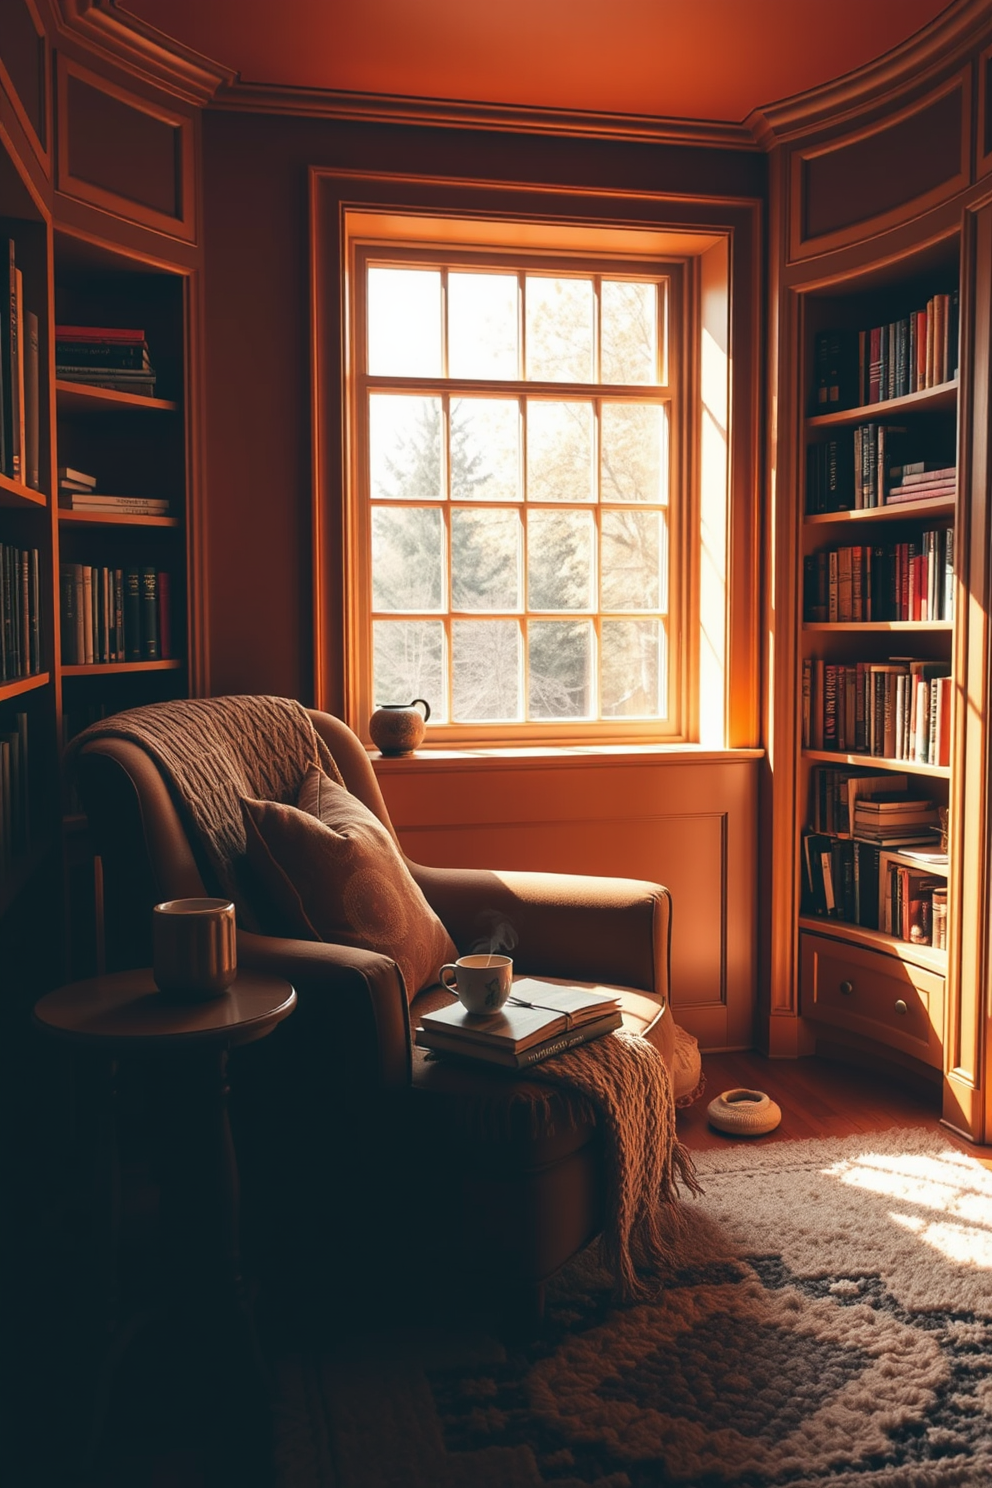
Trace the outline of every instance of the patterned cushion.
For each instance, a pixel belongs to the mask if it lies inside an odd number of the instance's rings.
[[[247,842],[247,860],[254,882],[253,907],[261,925],[270,934],[344,944],[379,952],[397,961],[409,999],[436,981],[441,964],[457,959],[456,948],[411,875],[388,829],[355,797],[314,766],[306,772],[295,807],[272,801],[241,799]]]

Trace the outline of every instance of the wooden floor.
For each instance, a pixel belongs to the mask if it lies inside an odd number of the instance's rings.
[[[678,1113],[678,1133],[691,1151],[729,1146],[870,1133],[896,1127],[917,1126],[953,1135],[940,1126],[936,1094],[913,1093],[873,1071],[861,1072],[820,1058],[774,1061],[751,1052],[704,1056],[705,1091],[700,1099]],[[246,1472],[246,1459],[217,1415],[190,1416],[180,1411],[175,1419],[153,1415],[156,1426],[147,1437],[125,1427],[121,1435],[104,1443],[96,1473],[85,1480],[86,1488],[233,1488],[268,1488],[268,1474],[255,1453],[254,1472]],[[782,1122],[775,1132],[760,1138],[731,1138],[710,1128],[707,1118],[708,1102],[725,1090],[742,1087],[767,1092],[782,1109]],[[981,1158],[987,1153],[992,1167],[992,1148],[983,1149],[960,1145]],[[132,1404],[123,1414],[133,1421],[143,1413]]]

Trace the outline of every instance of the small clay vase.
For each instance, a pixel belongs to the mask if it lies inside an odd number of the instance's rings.
[[[385,757],[398,757],[412,754],[423,740],[427,720],[430,716],[430,706],[424,699],[416,699],[409,704],[383,704],[375,711],[369,720],[369,731],[373,742]]]

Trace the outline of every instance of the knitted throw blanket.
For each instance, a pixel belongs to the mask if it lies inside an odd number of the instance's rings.
[[[701,1193],[690,1155],[675,1136],[675,1111],[670,1074],[658,1049],[641,1035],[620,1030],[551,1057],[528,1072],[528,1079],[556,1085],[569,1097],[580,1092],[595,1108],[606,1146],[606,1220],[601,1242],[603,1260],[613,1274],[616,1299],[626,1303],[650,1295],[653,1289],[636,1274],[639,1267],[658,1277],[672,1258],[673,1242],[685,1223],[677,1200],[680,1182],[692,1195]]]
[[[315,763],[340,784],[344,782],[327,748],[300,702],[282,697],[251,695],[169,701],[125,711],[88,727],[70,743],[67,759],[94,736],[128,739],[143,747],[154,759],[172,788],[175,800],[220,891],[233,900],[244,923],[253,924],[239,882],[239,864],[245,853],[245,832],[238,799],[249,796],[294,804],[307,767]]]

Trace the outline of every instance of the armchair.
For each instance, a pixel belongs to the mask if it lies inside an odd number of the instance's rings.
[[[416,1275],[416,1260],[443,1255],[447,1277],[454,1280],[460,1258],[486,1256],[491,1284],[539,1302],[544,1282],[602,1228],[603,1156],[594,1111],[571,1103],[549,1086],[539,1119],[513,1096],[524,1082],[499,1070],[428,1059],[411,1038],[421,1011],[448,999],[439,988],[427,988],[409,1004],[395,963],[385,955],[335,944],[279,938],[239,929],[239,966],[286,976],[298,990],[298,1010],[274,1039],[241,1051],[239,1076],[242,1164],[255,1178],[256,1247],[266,1256],[292,1255],[294,1267],[311,1277],[342,1267],[399,1265],[401,1275]],[[670,1068],[676,1099],[688,1097],[700,1083],[696,1043],[675,1026],[668,1003],[672,904],[667,890],[649,882],[540,873],[432,868],[408,862],[411,873],[462,953],[496,916],[513,925],[516,970],[623,988],[624,1020],[655,1043]],[[108,970],[149,964],[152,905],[160,900],[216,892],[156,759],[129,738],[95,737],[82,741],[73,766],[103,868]],[[356,736],[336,717],[314,710],[309,714],[348,787],[396,837],[368,755]]]

